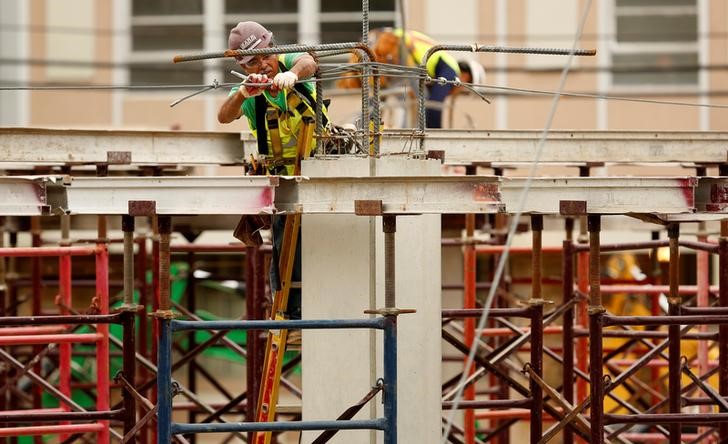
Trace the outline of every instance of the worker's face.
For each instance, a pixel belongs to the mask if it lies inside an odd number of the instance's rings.
[[[269,55],[257,55],[247,62],[238,64],[249,74],[264,74],[271,78],[275,76],[278,72],[277,54],[271,54]]]

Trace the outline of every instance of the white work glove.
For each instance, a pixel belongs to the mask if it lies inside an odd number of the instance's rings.
[[[273,82],[274,87],[280,90],[287,90],[293,87],[298,80],[298,76],[294,73],[290,71],[279,73],[274,77]]]
[[[250,74],[247,78],[242,84],[238,92],[245,98],[253,97],[261,94],[265,89],[269,87],[270,79],[264,74]],[[264,84],[260,86],[257,84]]]

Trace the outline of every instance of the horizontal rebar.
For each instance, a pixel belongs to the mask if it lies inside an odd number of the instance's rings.
[[[367,46],[360,42],[349,42],[345,43],[336,43],[312,45],[285,45],[254,49],[242,50],[243,49],[233,50],[230,49],[222,51],[189,55],[186,56],[180,55],[174,57],[172,62],[176,63],[219,58],[230,58],[251,55],[259,55],[280,54],[302,52],[339,50],[350,49],[357,49],[368,50]]]

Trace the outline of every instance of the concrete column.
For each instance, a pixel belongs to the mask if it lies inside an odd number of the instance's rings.
[[[401,315],[398,324],[398,424],[399,442],[435,443],[439,441],[441,424],[440,387],[441,383],[440,296],[440,215],[398,216],[396,238],[396,299],[398,308],[416,308],[417,314]],[[303,246],[303,319],[362,318],[364,309],[384,307],[384,265],[381,217],[375,218],[376,228],[370,231],[370,217],[333,215],[308,215],[303,218],[302,238]],[[303,420],[333,419],[364,396],[382,372],[382,335],[363,331],[303,331]],[[303,174],[310,176],[368,176],[369,159],[340,159],[335,161],[317,160],[304,162]],[[378,159],[376,166],[379,175],[440,175],[440,162],[402,159]],[[382,434],[363,431],[342,431],[330,442],[337,443],[370,444],[381,440]],[[383,415],[380,396],[368,408],[364,408],[356,418],[365,419]],[[319,433],[306,432],[302,442],[311,442]],[[371,241],[375,242],[375,261],[370,261]],[[376,279],[369,279],[373,271]]]

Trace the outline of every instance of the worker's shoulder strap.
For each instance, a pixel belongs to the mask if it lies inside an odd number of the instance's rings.
[[[255,121],[257,133],[257,138],[258,154],[268,155],[268,151],[266,118],[266,113],[268,104],[263,94],[259,94],[258,96],[255,96]]]
[[[294,83],[294,89],[302,95],[306,100],[306,105],[312,109],[315,112],[317,105],[317,103],[310,91],[303,83]],[[287,67],[279,60],[279,68],[280,72],[284,72],[288,71]],[[326,113],[322,113],[323,124],[325,127],[328,123],[328,117]]]
[[[267,110],[270,105],[262,93],[255,97],[255,121],[257,133],[257,139],[258,153],[268,155],[268,145],[267,140],[268,138],[266,122],[267,116]],[[294,87],[306,100],[306,104],[311,110],[315,112],[317,103],[310,91],[303,83],[296,83]],[[288,71],[285,65],[279,59],[279,71],[284,72]],[[322,118],[324,127],[328,124],[328,117],[326,113],[322,113]],[[298,113],[302,114],[301,109]]]

